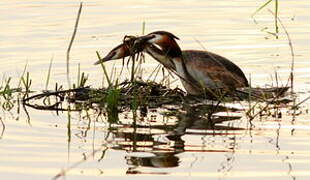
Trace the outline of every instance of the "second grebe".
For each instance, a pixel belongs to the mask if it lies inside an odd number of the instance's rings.
[[[135,40],[135,44],[142,44],[144,43],[152,45],[145,45],[145,50],[154,58],[167,67],[175,67],[171,69],[176,71],[181,80],[184,87],[189,94],[198,95],[203,93],[202,89],[212,89],[210,90],[222,89],[226,91],[229,91],[249,86],[247,79],[241,69],[231,61],[221,56],[207,51],[191,50],[187,50],[181,51],[181,50],[176,41],[177,37],[171,33],[164,31],[156,31],[144,36],[140,36]]]
[[[232,62],[225,58],[216,54],[207,51],[191,50],[186,50],[182,51],[175,40],[177,37],[171,33],[164,31],[156,31],[144,36],[128,38],[124,43],[119,45],[110,51],[107,56],[95,63],[97,64],[111,60],[123,58],[132,54],[131,47],[138,52],[143,50],[149,54],[168,69],[175,71],[180,78],[183,85],[187,92],[192,95],[199,95],[205,92],[203,89],[215,90],[220,89],[227,91],[234,90],[238,88],[249,87],[248,82],[244,74],[240,68]]]

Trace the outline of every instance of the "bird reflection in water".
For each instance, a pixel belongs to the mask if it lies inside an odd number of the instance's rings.
[[[180,162],[179,154],[185,152],[222,152],[230,154],[225,156],[223,162],[219,168],[221,170],[225,169],[225,164],[232,164],[227,162],[233,159],[232,157],[226,158],[234,153],[236,147],[235,134],[246,129],[221,124],[222,122],[229,121],[239,120],[242,116],[228,116],[229,112],[238,112],[238,109],[225,107],[220,105],[214,106],[212,105],[200,104],[194,106],[184,105],[180,110],[176,110],[174,116],[168,118],[163,115],[161,120],[157,117],[150,123],[148,118],[153,114],[147,112],[147,108],[143,108],[138,121],[134,123],[128,122],[113,132],[117,141],[113,149],[126,151],[128,154],[125,158],[128,167],[127,174],[166,174],[166,172],[146,172],[140,169],[141,167],[156,168],[171,168],[179,166]],[[189,137],[202,136],[202,142],[197,144],[192,144],[195,142],[185,140]],[[228,141],[219,143],[210,139],[215,136],[227,137]],[[225,112],[226,115],[215,115],[220,112]],[[174,123],[168,123],[169,119],[172,119]],[[208,117],[208,112],[213,114]],[[184,141],[184,136],[187,136]]]
[[[161,152],[157,153],[154,153],[154,155],[150,156],[141,157],[137,156],[126,156],[126,161],[129,166],[132,166],[130,167],[129,167],[126,173],[129,174],[141,174],[142,172],[137,170],[137,167],[142,167],[161,168],[171,168],[179,166],[179,161],[180,161],[179,157],[175,156],[176,153],[170,152]],[[168,173],[160,172],[155,173],[158,174],[166,174]],[[146,173],[149,174],[149,173],[150,172]]]

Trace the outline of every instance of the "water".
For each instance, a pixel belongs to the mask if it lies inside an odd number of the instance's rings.
[[[309,115],[307,111],[309,104],[305,103],[299,116],[293,116],[288,109],[282,108],[282,118],[265,117],[254,119],[252,129],[242,111],[231,115],[240,119],[219,123],[215,129],[207,126],[198,118],[189,118],[194,123],[179,140],[171,141],[165,136],[172,131],[161,126],[177,125],[187,121],[182,118],[178,124],[175,118],[168,118],[157,112],[152,112],[142,119],[139,115],[138,123],[142,126],[137,128],[132,127],[132,113],[128,112],[121,115],[122,124],[111,129],[103,115],[95,122],[96,113],[90,110],[91,120],[88,119],[85,112],[71,114],[71,131],[68,130],[68,113],[56,113],[29,109],[30,121],[22,110],[19,115],[14,108],[11,112],[2,111],[1,118],[6,126],[0,143],[0,179],[50,179],[66,168],[74,166],[66,175],[66,179],[159,179],[242,179],[309,179],[310,173]],[[146,32],[164,30],[172,32],[180,38],[179,45],[184,49],[203,49],[197,40],[203,44],[204,48],[222,55],[232,60],[241,67],[247,76],[251,76],[252,86],[261,86],[273,83],[271,76],[277,71],[280,77],[280,84],[286,84],[290,68],[291,57],[287,39],[282,29],[278,40],[263,30],[266,26],[268,31],[274,32],[272,15],[264,10],[256,16],[257,25],[250,16],[263,1],[238,0],[229,2],[184,0],[176,2],[171,1],[84,1],[79,28],[71,53],[70,71],[72,81],[76,81],[77,68],[80,63],[81,70],[89,74],[89,84],[95,87],[100,87],[103,74],[100,67],[91,65],[96,61],[96,50],[104,54],[121,42],[124,35],[130,34],[137,35],[141,34],[143,21],[146,21]],[[1,0],[0,5],[0,22],[2,26],[0,36],[0,58],[1,76],[12,77],[15,84],[27,61],[29,74],[33,80],[32,88],[38,90],[44,89],[50,59],[54,58],[49,89],[53,89],[56,81],[66,86],[65,53],[72,33],[79,1],[27,1]],[[295,77],[295,89],[298,93],[298,102],[309,95],[309,64],[310,50],[309,37],[310,17],[309,13],[310,3],[305,0],[296,1],[286,0],[280,2],[280,16],[292,39],[296,56]],[[156,62],[148,58],[145,66],[147,75],[157,66]],[[111,71],[114,62],[110,62],[106,64]],[[74,165],[84,159],[88,159],[80,164]],[[115,67],[120,67],[121,62],[117,62]]]

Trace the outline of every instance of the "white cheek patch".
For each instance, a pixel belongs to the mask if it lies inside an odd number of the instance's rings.
[[[154,46],[160,50],[163,51],[162,47],[157,44],[153,44],[153,46]]]
[[[154,34],[155,37],[147,41],[150,43],[158,43],[163,39],[162,35]]]
[[[110,59],[115,59],[122,58],[120,56],[122,55],[121,51],[119,48],[115,53],[115,55]]]

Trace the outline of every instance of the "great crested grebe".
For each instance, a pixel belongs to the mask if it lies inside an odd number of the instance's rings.
[[[184,87],[189,94],[198,95],[203,93],[202,89],[212,89],[210,90],[222,89],[226,91],[236,90],[238,88],[248,87],[249,85],[245,75],[239,67],[229,60],[221,56],[207,51],[191,50],[186,50],[182,51],[176,41],[177,37],[171,33],[164,31],[156,31],[144,36],[140,36],[135,40],[135,44],[152,44],[145,46],[145,51],[165,66],[172,67],[176,72],[180,78]]]
[[[143,50],[167,68],[175,72],[179,76],[184,87],[189,94],[194,95],[199,95],[205,93],[204,89],[213,90],[221,89],[226,91],[230,91],[239,88],[248,87],[248,82],[244,74],[240,68],[232,62],[225,58],[216,54],[207,51],[191,50],[187,50],[181,51],[181,50],[176,41],[177,37],[171,33],[164,31],[156,31],[144,36],[130,38],[122,44],[111,50],[103,59],[96,62],[95,64],[111,60],[123,58],[132,54]],[[131,47],[135,52],[131,51]]]
[[[164,52],[161,51],[161,50],[150,43],[147,43],[145,39],[137,39],[137,37],[133,36],[126,36],[124,39],[122,44],[120,44],[111,50],[106,56],[99,60],[94,63],[94,65],[96,65],[112,60],[121,59],[139,52],[143,51],[150,55],[151,56],[167,68],[167,69],[175,71],[175,68],[174,64],[169,61],[166,60],[166,56],[163,56]]]

